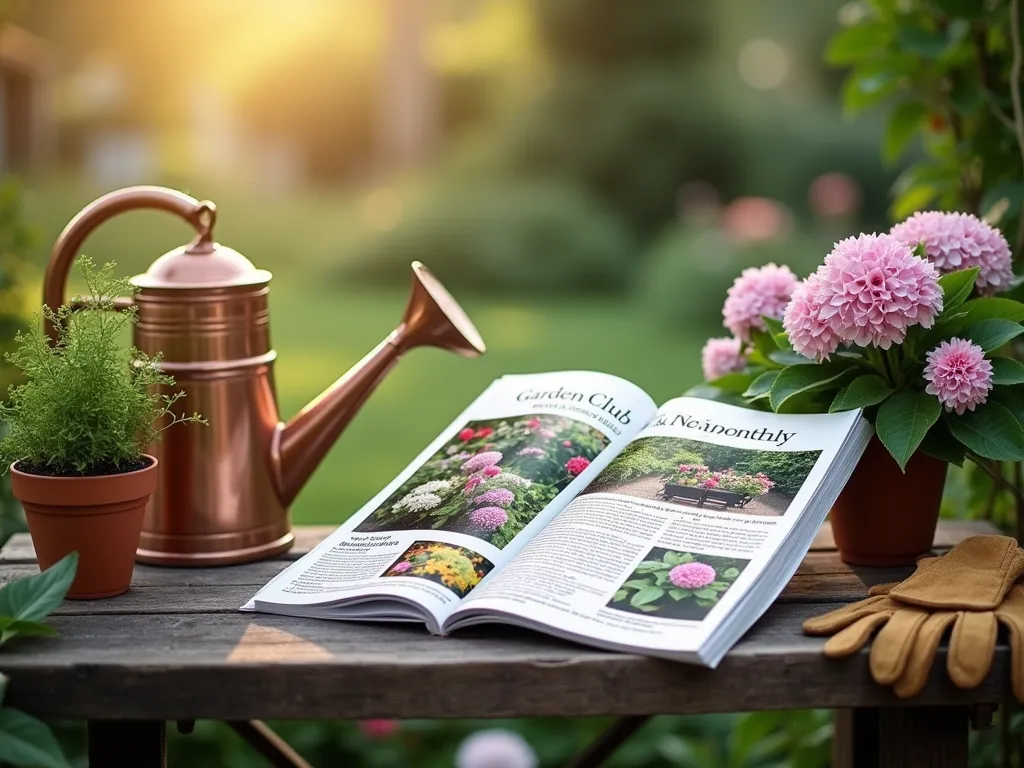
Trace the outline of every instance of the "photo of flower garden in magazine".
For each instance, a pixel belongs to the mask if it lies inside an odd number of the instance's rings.
[[[610,441],[602,432],[574,419],[546,414],[469,422],[356,528],[359,532],[431,529],[465,533],[502,549],[602,451]]]
[[[629,444],[588,486],[585,493],[608,492],[691,507],[762,516],[783,516],[818,459],[820,451],[783,452],[746,449],[678,438],[658,436],[638,439]]]
[[[748,560],[677,551],[661,548],[653,548],[616,592],[607,606],[617,610],[679,620],[702,621],[730,588],[748,564]]]
[[[413,577],[427,579],[447,588],[461,598],[466,596],[495,566],[482,555],[466,548],[446,543],[433,541],[416,541],[381,575],[385,577]]]

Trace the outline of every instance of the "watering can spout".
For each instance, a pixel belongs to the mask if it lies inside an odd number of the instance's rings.
[[[271,444],[271,468],[280,502],[286,507],[290,504],[356,413],[404,352],[418,346],[435,346],[468,357],[479,356],[486,351],[485,343],[470,319],[439,281],[420,262],[412,262],[412,289],[402,322],[391,334],[326,390],[285,424],[279,424]]]

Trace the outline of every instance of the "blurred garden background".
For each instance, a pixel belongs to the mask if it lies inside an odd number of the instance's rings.
[[[296,523],[341,523],[386,483],[493,378],[504,373],[583,368],[622,374],[662,401],[700,381],[700,348],[709,335],[722,335],[720,310],[726,289],[743,267],[777,261],[804,276],[841,236],[879,229],[930,201],[900,174],[925,152],[913,139],[918,129],[940,135],[949,126],[924,111],[894,130],[883,112],[846,115],[842,104],[868,106],[895,90],[884,70],[845,87],[843,68],[875,42],[852,39],[826,57],[830,39],[874,13],[905,13],[928,26],[928,3],[803,0],[202,0],[161,3],[132,0],[36,0],[7,4],[0,46],[0,346],[39,302],[41,274],[55,237],[76,212],[101,193],[132,184],[164,184],[218,203],[218,239],[274,273],[270,303],[283,415],[291,416],[387,334],[401,318],[412,259],[423,260],[462,300],[490,347],[486,357],[466,361],[436,350],[414,351],[375,393],[292,508]],[[815,712],[657,719],[609,763],[624,766],[814,766],[828,764],[829,715]],[[450,766],[460,740],[483,723],[282,724],[281,730],[315,764]],[[132,213],[101,227],[84,251],[133,275],[191,236],[184,225],[161,213]],[[259,763],[225,728],[202,722],[196,734],[172,741],[172,765],[245,766]],[[558,765],[603,723],[590,721],[500,723],[523,734],[546,766]],[[72,752],[80,733],[70,725],[62,731]],[[7,532],[17,526],[17,511],[7,504]],[[974,3],[935,2],[944,11]]]

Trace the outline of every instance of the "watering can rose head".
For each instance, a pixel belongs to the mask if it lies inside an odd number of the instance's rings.
[[[1018,301],[1010,248],[1000,231],[971,215],[931,211],[914,215],[885,234],[862,234],[838,242],[815,272],[802,281],[789,280],[790,270],[772,264],[745,270],[729,291],[723,310],[724,323],[733,336],[708,340],[701,356],[705,382],[688,393],[779,412],[831,412],[862,408],[877,434],[902,469],[916,451],[959,465],[966,459],[1024,461],[1024,397],[1015,385],[1024,383],[1024,365],[1014,358],[1014,340],[1024,332],[1024,304]]]

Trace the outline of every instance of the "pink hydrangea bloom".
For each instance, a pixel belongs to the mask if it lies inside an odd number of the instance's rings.
[[[411,568],[411,564],[406,561],[402,561],[393,566],[391,570],[394,573],[403,573],[407,571]]]
[[[502,460],[503,454],[497,451],[487,451],[475,455],[471,457],[463,464],[461,469],[465,473],[470,474],[496,464]]]
[[[820,361],[826,360],[837,348],[841,340],[833,331],[829,323],[821,317],[820,281],[816,275],[811,275],[797,287],[785,311],[783,324],[794,350],[806,357]]]
[[[533,417],[527,421],[527,428],[531,430],[538,430],[541,426],[541,422],[539,418]]]
[[[764,329],[763,316],[781,318],[792,293],[798,283],[798,279],[788,267],[769,263],[762,267],[745,269],[729,289],[723,309],[724,325],[739,339],[749,342],[751,329]]]
[[[807,356],[822,360],[833,350],[831,337],[823,344],[824,322],[840,343],[875,346],[885,349],[902,342],[908,328],[917,325],[929,328],[942,308],[942,291],[938,284],[938,271],[931,263],[915,256],[910,248],[889,235],[861,235],[840,241],[787,307],[784,323],[795,349]]]
[[[917,213],[892,228],[891,235],[912,248],[924,242],[927,258],[943,273],[974,267],[980,268],[976,284],[981,292],[990,294],[1007,290],[1013,277],[1011,251],[1007,240],[999,230],[971,214],[956,212],[927,211]]]
[[[970,341],[954,337],[927,353],[924,377],[928,382],[925,392],[936,396],[943,405],[961,415],[986,401],[988,392],[992,389],[992,363],[984,357],[982,348]]]
[[[669,571],[668,580],[677,587],[689,589],[697,589],[705,587],[713,582],[717,576],[713,566],[697,562],[691,562],[676,566]]]
[[[563,442],[563,446],[566,447],[571,447],[573,443],[569,440],[564,440]]]
[[[460,440],[465,442],[474,438],[475,434],[474,430],[471,428],[465,428],[458,433],[458,437]]]
[[[478,508],[469,514],[469,518],[471,522],[485,530],[492,531],[498,529],[508,521],[508,516],[506,511],[500,507],[492,506]]]
[[[491,478],[501,474],[502,470],[498,467],[493,465],[484,468],[481,474],[487,478]]]
[[[507,507],[515,500],[515,496],[511,491],[501,488],[494,488],[481,494],[474,499],[473,503],[479,505],[493,505],[501,507]]]
[[[738,338],[725,337],[709,339],[702,350],[702,367],[705,380],[710,381],[724,375],[742,370],[746,363],[746,358],[741,353],[742,342]]]
[[[545,429],[539,432],[539,435],[543,438],[547,440],[555,437],[555,432],[551,430]]]
[[[362,733],[369,738],[377,740],[389,738],[397,732],[400,726],[399,721],[391,719],[369,719],[359,721],[359,728]]]
[[[518,453],[519,456],[530,457],[537,457],[545,455],[543,449],[536,447],[530,447],[522,448]]]
[[[591,462],[588,458],[581,456],[576,456],[571,458],[566,462],[565,467],[568,473],[573,476],[577,476],[588,468]]]
[[[455,758],[455,768],[536,768],[539,764],[537,756],[531,747],[519,734],[503,729],[489,729],[474,733],[465,739],[457,750]]]
[[[474,476],[468,479],[464,488],[464,492],[467,494],[471,493],[473,490],[484,482],[483,478],[479,476]]]

